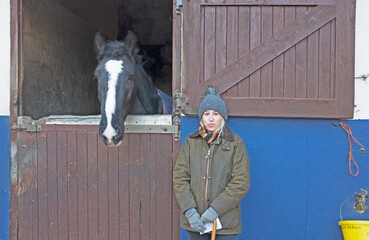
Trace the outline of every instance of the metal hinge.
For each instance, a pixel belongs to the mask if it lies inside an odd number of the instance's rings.
[[[19,116],[16,124],[15,122],[12,126],[12,130],[16,132],[21,131],[26,131],[30,133],[40,132],[41,130],[41,125],[37,123],[29,117],[25,116]]]
[[[179,141],[181,137],[180,127],[181,125],[181,105],[182,107],[181,95],[180,91],[177,89],[174,94],[173,100],[174,106],[173,123],[175,130],[174,128],[174,132],[173,137],[175,141]]]
[[[183,7],[182,0],[176,0],[176,4],[175,9],[177,14],[181,14],[183,11]]]

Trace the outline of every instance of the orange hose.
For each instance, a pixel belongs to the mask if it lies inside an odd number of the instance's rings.
[[[347,133],[349,144],[349,166],[350,174],[355,177],[358,176],[359,172],[359,168],[353,156],[352,151],[352,145],[351,138],[359,145],[363,147],[365,147],[355,139],[353,135],[351,130],[348,125],[341,122],[339,122],[339,124]],[[353,163],[356,169],[356,173],[354,174],[353,175],[352,169],[352,165]]]
[[[214,220],[213,225],[212,233],[211,238],[211,240],[215,240],[216,234],[217,223],[216,220]]]

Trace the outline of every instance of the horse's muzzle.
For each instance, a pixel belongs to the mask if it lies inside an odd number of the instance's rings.
[[[117,138],[114,137],[110,140],[105,137],[106,136],[100,135],[104,143],[107,147],[116,147],[120,146],[121,143],[123,138],[123,134],[121,137]]]
[[[106,144],[107,147],[119,147],[121,145],[122,141],[120,141],[116,144],[112,143],[114,142]]]
[[[124,133],[125,132],[120,129],[114,133],[116,134],[110,137],[107,137],[104,133],[100,131],[99,134],[105,145],[109,147],[113,147],[120,146],[121,143],[123,139]]]

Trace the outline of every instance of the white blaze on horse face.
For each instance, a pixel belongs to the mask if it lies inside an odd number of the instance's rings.
[[[123,67],[123,61],[111,60],[105,64],[105,68],[106,70],[109,74],[108,85],[108,89],[106,97],[105,106],[105,112],[107,119],[107,126],[103,133],[103,137],[104,135],[108,140],[108,142],[112,142],[112,138],[117,134],[116,130],[113,128],[112,123],[112,117],[114,113],[116,105],[116,88],[118,80],[119,75],[122,71]]]

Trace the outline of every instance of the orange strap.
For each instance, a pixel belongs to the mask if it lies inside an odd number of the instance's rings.
[[[347,133],[348,138],[349,142],[350,149],[349,150],[349,166],[350,174],[355,177],[358,176],[359,172],[359,168],[353,156],[352,151],[352,145],[351,138],[359,145],[362,147],[365,147],[355,139],[353,135],[351,130],[348,125],[341,122],[339,122],[339,124]],[[356,172],[354,175],[352,172],[352,162],[356,168]]]

